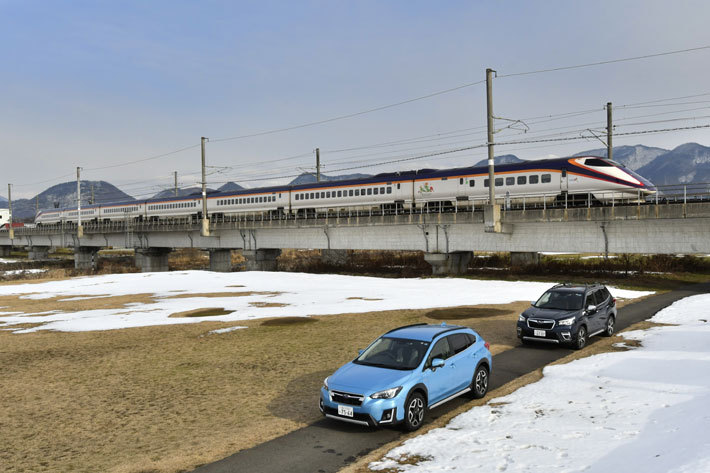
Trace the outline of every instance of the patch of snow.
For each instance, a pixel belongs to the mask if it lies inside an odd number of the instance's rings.
[[[579,258],[583,260],[595,259],[606,258],[603,256],[605,255],[588,255],[590,256],[584,256]],[[606,257],[608,259],[613,259],[618,257],[615,255],[610,255]]]
[[[229,322],[271,317],[306,316],[422,308],[452,307],[465,305],[496,304],[535,300],[554,284],[546,282],[493,281],[452,278],[421,278],[399,279],[300,273],[256,272],[223,273],[200,271],[178,272],[121,274],[79,277],[61,281],[0,286],[0,296],[15,295],[27,300],[30,313],[32,301],[57,297],[62,298],[121,296],[150,293],[156,299],[150,303],[131,303],[120,309],[91,309],[42,315],[28,314],[0,316],[0,321],[7,324],[40,323],[44,325],[18,330],[17,334],[44,330],[75,331],[106,330],[157,325],[184,324],[211,321]],[[216,306],[232,313],[226,315],[197,317],[170,317],[171,314]],[[649,295],[653,292],[624,290],[608,287],[616,298],[634,298]],[[224,292],[226,296],[204,297],[199,294]],[[194,297],[174,299],[177,290],[181,296],[194,293]],[[380,299],[374,303],[361,298]],[[282,307],[268,307],[276,303]]]
[[[24,273],[29,274],[34,274],[46,272],[48,271],[45,269],[25,269],[23,270],[14,270],[0,271],[0,276],[4,276],[22,274]]]
[[[19,262],[21,260],[14,259],[0,258],[0,264],[6,264]]]
[[[632,469],[640,471],[698,473],[710,471],[710,417],[707,407],[710,402],[710,325],[707,321],[710,293],[679,300],[653,317],[653,322],[678,324],[624,333],[625,338],[642,341],[642,346],[631,351],[606,353],[543,369],[544,379],[455,417],[447,426],[409,440],[388,453],[384,459],[369,466],[376,470],[391,468],[413,473],[439,471],[482,472],[504,471],[509,472],[614,472]],[[416,465],[401,465],[397,460],[415,456],[425,459]]]
[[[230,327],[219,329],[213,330],[207,333],[212,334],[221,334],[230,332],[242,329],[246,329],[248,327],[244,326],[232,326],[234,327]]]

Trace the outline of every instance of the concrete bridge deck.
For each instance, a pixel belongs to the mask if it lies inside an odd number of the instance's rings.
[[[51,247],[73,247],[77,253],[77,265],[81,267],[81,254],[94,255],[100,248],[111,247],[135,248],[149,267],[154,258],[164,258],[167,267],[167,253],[173,248],[196,248],[211,250],[217,269],[224,266],[225,250],[242,249],[249,260],[263,261],[254,267],[263,268],[280,249],[365,250],[419,250],[428,254],[434,265],[440,260],[449,265],[455,256],[476,251],[527,253],[537,252],[710,254],[710,202],[645,204],[616,206],[505,210],[501,212],[502,233],[487,232],[483,211],[429,213],[334,216],[324,215],[319,218],[278,219],[263,215],[248,215],[238,219],[210,222],[210,236],[200,236],[200,224],[186,223],[130,222],[88,223],[83,226],[83,237],[78,239],[76,225],[59,225],[15,229],[12,241],[7,231],[0,231],[0,249],[23,245],[40,258]],[[161,264],[151,265],[159,270]]]

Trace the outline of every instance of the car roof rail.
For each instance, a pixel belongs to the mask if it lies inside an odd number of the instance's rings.
[[[403,326],[395,328],[385,333],[390,333],[394,331],[406,328],[414,327],[419,326],[424,326],[429,324],[423,322],[421,323],[417,323]]]

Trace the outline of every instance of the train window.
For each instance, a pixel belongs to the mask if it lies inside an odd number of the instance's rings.
[[[338,197],[342,197],[342,191],[338,191],[337,194]]]
[[[561,173],[561,177],[563,177],[563,178],[567,176],[567,171],[566,169],[562,169]]]
[[[329,198],[331,197],[331,192],[329,191],[326,192],[326,197]]]
[[[543,174],[541,177],[541,182],[543,183],[547,183],[551,182],[551,175],[549,174]]]
[[[355,196],[359,196],[360,195],[360,191],[359,189],[355,189]]]
[[[515,185],[515,178],[513,177],[506,177],[505,181],[505,185],[509,186],[514,185]]]
[[[448,180],[448,177],[442,177],[441,180],[443,181]]]
[[[372,195],[372,188],[368,188],[367,191],[367,195]]]
[[[520,185],[525,185],[527,182],[527,177],[525,176],[518,176],[517,179],[517,184]]]
[[[300,198],[299,194],[296,194],[295,196],[295,200],[300,200]]]
[[[374,195],[378,195],[379,194],[379,190],[376,186],[374,189]]]
[[[265,200],[263,196],[260,196],[259,199],[259,203],[263,203]]]
[[[490,183],[489,179],[484,179],[484,187],[487,187],[485,188],[489,187],[489,181]]]
[[[353,188],[352,190],[351,188],[348,192],[348,196],[352,197],[354,194]]]
[[[310,199],[314,199],[314,194],[312,191],[310,194]]]
[[[613,167],[613,165],[610,161],[601,159],[593,158],[589,159],[586,159],[584,163],[584,164],[588,166],[603,167]]]
[[[386,188],[382,187],[380,189],[380,194],[384,194],[385,193],[385,189]]]
[[[392,192],[392,188],[393,187],[389,186],[387,188],[387,194],[391,194]]]
[[[399,191],[400,187],[400,183],[397,184],[397,188]]]
[[[496,187],[501,186],[503,185],[504,179],[502,178],[496,178],[495,181],[495,185]]]
[[[464,179],[462,178],[459,179],[459,184],[462,185],[464,184]]]
[[[475,181],[474,179],[470,179],[469,182],[469,187],[474,187],[475,185]]]
[[[529,181],[530,184],[537,184],[539,181],[539,176],[537,175],[531,175]]]

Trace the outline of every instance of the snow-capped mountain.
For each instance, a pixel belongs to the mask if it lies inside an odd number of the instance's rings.
[[[710,148],[696,143],[686,143],[658,157],[648,164],[638,169],[639,174],[649,179],[656,185],[666,185],[710,182]]]

